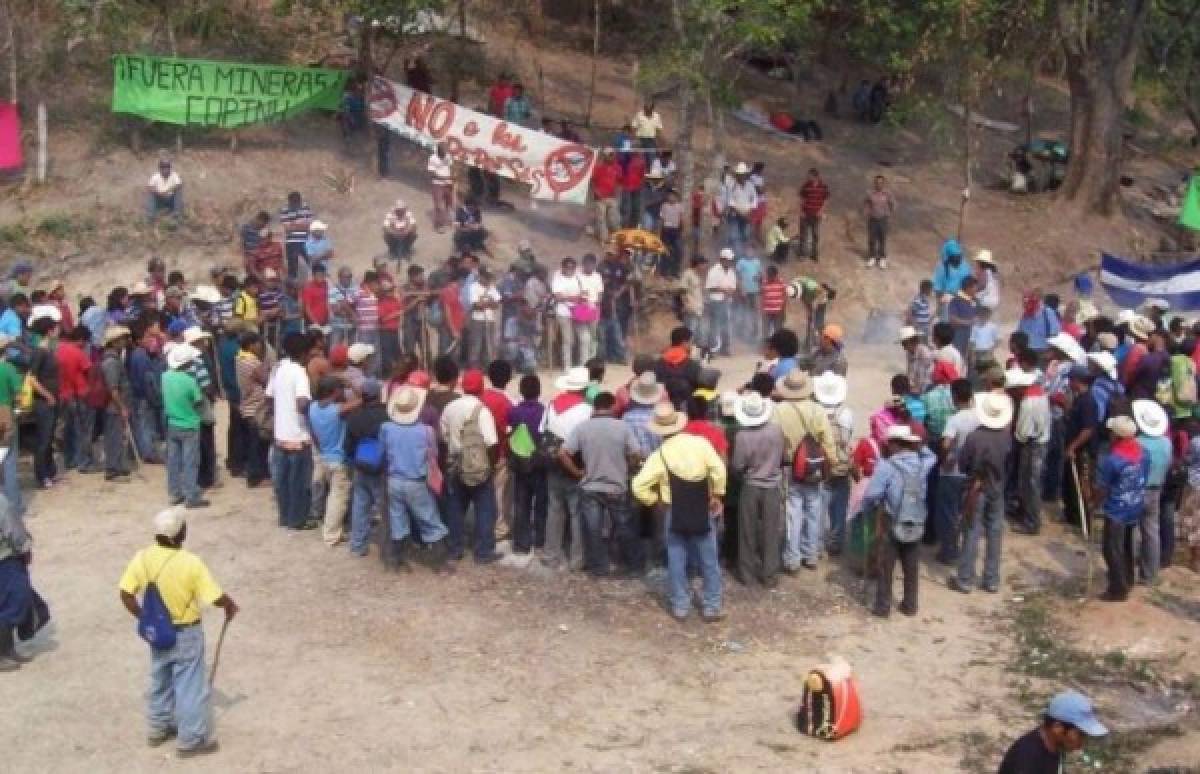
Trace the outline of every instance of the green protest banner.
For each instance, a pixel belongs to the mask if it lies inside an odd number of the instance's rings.
[[[119,55],[114,57],[113,112],[133,114],[158,122],[231,128],[247,124],[279,121],[310,109],[335,110],[339,107],[347,73],[339,70],[220,62],[141,55]]]
[[[1187,193],[1180,212],[1179,223],[1184,226],[1194,230],[1200,230],[1200,167],[1191,176]]]

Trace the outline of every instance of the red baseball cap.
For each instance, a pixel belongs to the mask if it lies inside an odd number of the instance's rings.
[[[410,386],[426,389],[430,388],[431,379],[428,373],[422,370],[417,370],[409,374],[405,383]]]
[[[345,344],[337,344],[331,351],[329,356],[330,362],[333,366],[338,368],[345,367],[348,363],[348,346]]]
[[[461,384],[463,390],[466,394],[473,395],[481,395],[484,385],[484,376],[482,371],[477,369],[470,369],[465,372],[462,377]]]

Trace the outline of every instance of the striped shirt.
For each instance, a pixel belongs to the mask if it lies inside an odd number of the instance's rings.
[[[919,294],[913,298],[909,308],[909,316],[913,327],[923,334],[927,336],[931,326],[933,314],[931,302],[929,297],[923,294]]]
[[[297,224],[313,220],[314,215],[311,209],[305,204],[297,208],[283,208],[280,213],[280,221],[285,232],[285,241],[289,243],[306,243],[308,236],[308,228],[305,224],[302,229]]]
[[[216,314],[218,322],[222,324],[226,323],[233,319],[234,295],[232,295],[222,297],[214,306],[214,310]]]
[[[377,297],[367,289],[363,288],[358,291],[352,300],[356,316],[356,326],[359,331],[373,331],[379,329],[379,314]]]
[[[820,214],[829,196],[829,189],[823,180],[808,180],[801,187],[800,192],[802,213],[808,216],[814,216]]]
[[[786,302],[786,285],[780,280],[769,280],[762,283],[760,300],[762,312],[769,314],[783,312]]]
[[[254,355],[246,351],[240,351],[236,359],[236,371],[238,386],[241,396],[241,401],[239,405],[241,415],[245,418],[253,419],[264,403],[265,399],[264,384],[265,377],[261,361]]]
[[[264,289],[260,291],[258,298],[258,307],[260,316],[264,316],[279,309],[281,304],[283,295],[281,291],[276,289]]]

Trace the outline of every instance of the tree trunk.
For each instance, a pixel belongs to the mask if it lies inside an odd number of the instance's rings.
[[[16,104],[18,100],[18,56],[16,36],[16,17],[12,7],[14,0],[9,0],[5,7],[6,42],[9,58],[9,80],[10,102]]]
[[[1150,0],[1097,0],[1092,9],[1064,0],[1059,0],[1056,10],[1066,63],[1066,76],[1070,91],[1071,123],[1068,169],[1059,194],[1060,200],[1071,203],[1081,212],[1109,216],[1115,212],[1118,202],[1123,150],[1121,119],[1131,100],[1132,80]]]
[[[588,93],[584,121],[585,126],[590,127],[596,87],[600,43],[601,21],[600,17],[601,11],[601,0],[594,0],[593,5],[594,18],[592,56]]]
[[[674,154],[679,168],[681,185],[680,198],[685,207],[690,209],[692,193],[695,187],[695,163],[692,145],[695,122],[695,107],[694,103],[695,89],[694,83],[689,78],[683,78],[679,93],[679,125]],[[683,3],[688,0],[671,0],[672,19],[675,33],[681,40],[685,38],[686,32],[683,13]]]

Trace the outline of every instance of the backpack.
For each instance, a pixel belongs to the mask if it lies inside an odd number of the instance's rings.
[[[137,634],[155,650],[165,650],[174,647],[176,643],[176,631],[168,609],[157,587],[156,581],[166,567],[178,554],[177,551],[160,566],[158,573],[148,583],[144,592],[139,616],[137,622]]]
[[[901,474],[902,482],[901,500],[898,512],[892,515],[891,531],[895,540],[900,543],[914,543],[922,539],[928,514],[925,494],[922,490],[922,484],[925,478],[924,474],[919,470],[913,474],[897,468]]]
[[[792,463],[792,477],[797,482],[807,484],[818,484],[827,479],[830,463],[823,448],[812,435],[806,432],[800,441],[796,448]],[[793,411],[800,417],[799,410],[793,407]]]
[[[483,408],[481,403],[474,410],[460,431],[459,449],[453,456],[452,465],[459,479],[465,486],[474,487],[485,483],[491,475],[492,467],[487,445],[480,428],[479,416]]]
[[[355,469],[365,474],[378,475],[384,470],[384,451],[383,446],[378,437],[368,437],[360,439],[355,449],[354,462]]]
[[[509,438],[510,464],[515,472],[523,475],[527,475],[545,467],[546,458],[542,443],[529,429],[527,425],[522,423],[516,426]]]
[[[1196,367],[1192,358],[1186,355],[1174,355],[1170,361],[1170,368],[1173,402],[1176,407],[1192,407],[1197,401]]]

